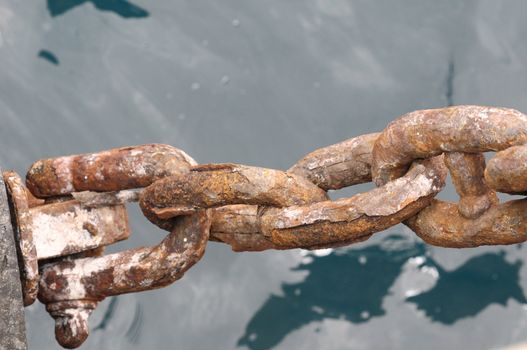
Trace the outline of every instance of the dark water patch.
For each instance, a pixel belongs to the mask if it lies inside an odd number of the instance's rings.
[[[510,298],[522,303],[527,303],[519,282],[520,262],[512,263],[507,262],[503,253],[488,253],[472,258],[454,271],[446,271],[431,258],[426,256],[426,246],[419,242],[410,242],[401,236],[393,235],[388,237],[379,244],[360,249],[337,252],[321,257],[312,256],[312,261],[301,264],[293,270],[308,271],[308,276],[301,282],[282,285],[282,295],[271,295],[264,304],[253,316],[246,327],[245,334],[238,340],[238,345],[244,345],[253,350],[271,349],[278,344],[290,333],[308,324],[326,319],[342,319],[354,324],[368,322],[371,318],[383,316],[386,312],[382,307],[383,301],[409,258],[421,257],[422,261],[418,267],[435,268],[438,274],[436,285],[426,292],[406,299],[414,304],[434,321],[451,324],[460,319],[478,314],[491,304],[505,305]]]
[[[85,3],[91,2],[96,9],[103,11],[110,11],[124,18],[143,18],[149,16],[149,12],[142,8],[125,0],[48,0],[47,3],[48,10],[51,16],[55,17],[61,15],[74,8]]]
[[[57,65],[61,64],[55,54],[48,50],[40,50],[37,56],[47,61],[52,64]]]
[[[301,265],[293,270],[310,272],[303,282],[282,285],[283,296],[272,295],[255,314],[247,326],[245,333],[238,341],[238,345],[245,345],[254,350],[269,349],[281,342],[289,333],[307,324],[325,319],[344,319],[352,323],[362,323],[385,314],[382,303],[390,288],[401,272],[404,264],[410,257],[423,255],[426,247],[422,244],[404,244],[400,236],[390,236],[382,244],[369,246],[362,249],[345,251],[339,254],[333,253],[327,256],[319,257],[314,256],[312,261]],[[388,248],[395,245],[396,249]]]
[[[435,286],[427,292],[408,298],[407,301],[415,303],[418,309],[422,310],[434,321],[450,325],[463,318],[475,316],[491,304],[497,304],[505,306],[508,300],[512,299],[522,303],[527,303],[527,300],[519,283],[519,271],[522,264],[520,261],[513,263],[506,262],[504,253],[488,253],[472,258],[455,271],[446,271],[436,264],[439,274],[439,278]]]

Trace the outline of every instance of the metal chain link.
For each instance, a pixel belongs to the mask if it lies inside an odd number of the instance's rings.
[[[285,171],[234,164],[198,164],[183,151],[167,145],[147,145],[115,149],[98,153],[63,157],[36,161],[27,173],[26,182],[31,195],[51,202],[63,199],[74,199],[86,208],[122,205],[126,201],[137,201],[148,220],[171,233],[158,245],[108,255],[92,254],[74,255],[40,263],[38,295],[56,321],[56,337],[64,347],[78,347],[88,337],[88,317],[99,301],[108,296],[162,287],[179,279],[204,253],[207,240],[228,243],[234,251],[256,251],[278,249],[339,247],[368,239],[371,235],[402,222],[429,244],[450,247],[472,247],[482,245],[511,244],[527,241],[527,201],[519,200],[498,204],[496,191],[517,194],[527,193],[527,116],[512,109],[475,106],[457,106],[440,109],[416,111],[405,115],[390,124],[383,132],[359,136],[312,152]],[[330,201],[326,192],[373,180],[378,188],[347,198]],[[448,170],[460,198],[459,205],[434,199],[444,186]],[[481,152],[498,151],[487,166]],[[34,263],[27,273],[35,275]]]

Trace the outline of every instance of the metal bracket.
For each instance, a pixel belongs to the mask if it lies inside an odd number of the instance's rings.
[[[2,173],[5,181],[10,201],[12,205],[15,225],[15,236],[19,249],[19,255],[24,305],[28,306],[36,300],[39,280],[38,262],[92,250],[128,238],[130,233],[126,208],[123,204],[119,204],[103,206],[86,206],[78,200],[66,198],[53,203],[47,203],[36,198],[28,191],[19,175],[11,171]]]

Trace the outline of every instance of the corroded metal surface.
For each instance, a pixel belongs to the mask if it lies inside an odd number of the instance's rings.
[[[43,268],[39,292],[39,300],[47,305],[47,308],[55,319],[55,328],[57,339],[61,345],[71,348],[79,346],[88,337],[88,318],[96,303],[108,296],[153,289],[165,286],[181,278],[185,272],[199,260],[204,253],[210,226],[210,214],[203,209],[191,215],[178,218],[173,230],[158,246],[136,249],[104,256],[62,261],[47,265]]]
[[[302,206],[290,206],[283,208],[266,208],[258,212],[257,206],[237,205],[227,206],[213,210],[211,237],[231,245],[234,251],[301,248],[314,249],[345,245],[360,241],[374,233],[400,222],[415,214],[420,208],[425,207],[443,186],[446,174],[441,164],[442,156],[421,164],[416,164],[407,175],[382,187],[349,198],[332,201],[325,200]]]
[[[11,171],[7,171],[3,173],[3,178],[6,185],[8,196],[13,209],[14,219],[15,223],[14,227],[18,258],[21,277],[24,307],[30,305],[36,300],[39,279],[37,253],[33,238],[32,219],[29,213],[28,195],[21,179],[19,175]]]
[[[499,245],[519,243],[527,241],[527,199],[516,200],[493,206],[476,219],[468,219],[460,214],[455,204],[437,200],[414,217],[405,222],[414,232],[426,242],[436,246],[457,248],[474,247],[485,245]]]
[[[372,168],[373,178],[376,184],[381,185],[403,175],[413,160],[431,157],[446,152],[463,152],[472,153],[503,150],[512,146],[523,144],[527,142],[527,116],[513,109],[476,106],[457,106],[440,109],[422,110],[406,114],[388,125],[376,141],[373,151],[373,161]]]
[[[130,233],[127,212],[125,206],[114,201],[105,205],[88,202],[86,206],[84,202],[68,199],[30,207],[26,189],[18,175],[13,172],[4,172],[3,175],[14,212],[16,221],[17,240],[21,250],[21,254],[25,260],[22,264],[24,271],[23,275],[27,278],[37,274],[37,259],[41,260],[78,253],[114,243],[128,238]],[[85,200],[87,196],[79,196]]]
[[[491,206],[498,203],[498,199],[496,193],[487,186],[484,179],[485,161],[483,154],[471,154],[459,152],[447,152],[445,158],[445,163],[449,170],[457,192],[460,197],[459,206],[458,208],[461,215],[470,219],[477,218]]]
[[[129,203],[139,201],[139,196],[142,190],[135,189],[131,190],[127,190],[107,192],[98,192],[90,191],[74,192],[71,194],[73,198],[81,203],[83,207],[88,207],[93,208],[105,206],[110,206]]]
[[[115,243],[128,238],[130,234],[127,211],[124,205],[103,206],[94,208],[84,206],[76,200],[70,200],[63,202],[52,203],[32,208],[28,211],[32,221],[30,227],[39,260],[68,255]]]
[[[329,201],[323,191],[302,178],[275,170],[249,167],[228,164],[195,168],[187,175],[167,178],[159,181],[145,189],[141,196],[140,205],[146,217],[163,228],[170,228],[170,223],[165,220],[175,216],[188,214],[197,208],[208,208],[232,204],[258,204],[262,210],[239,207],[236,216],[232,209],[214,213],[213,218],[222,223],[234,221],[234,226],[221,228],[221,237],[211,234],[217,239],[232,244],[237,251],[247,244],[247,250],[260,250],[279,247],[283,249],[300,248],[314,248],[352,242],[404,220],[426,206],[443,186],[445,174],[440,157],[413,168],[406,176],[383,187],[345,200]],[[238,232],[235,240],[231,235],[239,230],[250,232],[256,237],[250,239]],[[229,217],[221,219],[220,212]],[[284,209],[272,209],[266,207],[279,207]],[[245,209],[245,215],[240,213]]]
[[[146,217],[155,224],[171,233],[157,246],[103,255],[103,241],[85,245],[82,237],[60,233],[82,249],[62,249],[58,255],[67,256],[42,263],[38,295],[56,322],[56,337],[63,346],[78,347],[88,336],[88,317],[99,302],[107,296],[158,288],[177,281],[203,254],[207,240],[229,244],[234,251],[255,251],[300,248],[313,249],[342,246],[366,240],[374,233],[403,222],[428,243],[448,247],[469,247],[492,244],[511,244],[527,241],[526,199],[499,204],[495,191],[527,194],[527,117],[518,111],[505,108],[474,106],[457,106],[441,109],[417,111],[402,116],[380,133],[363,135],[316,150],[300,160],[286,172],[235,164],[197,164],[183,152],[167,145],[148,145],[116,149],[93,154],[55,158],[36,162],[26,177],[32,195],[19,186],[13,201],[15,207],[28,213],[30,225],[19,219],[16,226],[33,228],[34,241],[56,239],[63,227],[81,225],[83,230],[96,237],[102,226],[105,232],[128,232],[124,204],[137,201]],[[349,198],[330,200],[325,192],[373,180],[378,187]],[[448,169],[460,199],[459,205],[433,199],[444,185]],[[78,210],[88,212],[114,210],[112,222],[101,225],[76,214],[66,221],[62,216]],[[40,215],[61,217],[57,226],[41,225],[35,230]],[[482,152],[499,151],[486,167]],[[42,243],[35,243],[39,260],[41,255]],[[24,204],[17,204],[16,197],[25,198]],[[46,204],[33,196],[46,198]]]
[[[334,190],[353,185],[371,181],[371,174],[372,150],[374,143],[379,135],[379,133],[373,133],[360,136],[326,147],[313,151],[300,160],[292,167],[287,171],[306,178],[325,190]]]
[[[30,207],[30,196],[19,175],[11,171],[5,171],[3,175],[13,212],[15,223],[15,236],[17,245],[24,303],[25,307],[32,304],[36,300],[39,280],[38,261],[61,256],[69,255],[104,246],[128,238],[130,233],[126,208],[122,205],[100,206],[94,208],[86,207],[76,200],[69,200],[46,204],[32,199],[34,206]]]
[[[442,166],[442,157],[438,157],[414,166],[406,175],[383,186],[349,198],[332,201],[327,201],[305,206],[292,206],[281,209],[270,209],[264,212],[261,218],[261,228],[264,233],[275,245],[289,247],[316,248],[329,247],[336,243],[348,244],[394,225],[412,216],[417,212],[428,205],[434,196],[443,188],[446,174]]]
[[[149,144],[145,145],[119,148],[97,153],[77,155],[41,160],[34,163],[28,171],[26,179],[28,187],[35,196],[41,197],[57,196],[82,191],[115,191],[146,186],[158,179],[187,171],[189,167],[197,163],[184,152],[171,146],[159,144]]]
[[[230,245],[233,251],[261,251],[269,249],[280,249],[280,247],[274,244],[261,232],[259,223],[260,217],[258,206],[254,205],[226,205],[212,210],[212,217],[210,237],[211,240],[224,243]]]
[[[497,153],[495,157],[490,160],[485,171],[485,179],[488,186],[499,192],[514,194],[527,194],[527,145],[522,145],[509,148]]]
[[[191,213],[198,208],[210,208],[233,204],[247,204],[277,206],[285,206],[306,204],[326,200],[328,195],[323,190],[304,178],[278,170],[245,166],[234,164],[216,164],[212,165],[204,165],[192,168],[189,173],[178,176],[173,176],[157,181],[142,192],[140,199],[140,205],[144,215],[152,222],[169,231],[171,227],[170,218]]]
[[[381,133],[374,146],[372,171],[375,182],[381,184],[394,179],[413,159],[424,158],[446,152],[446,163],[452,175],[452,179],[460,198],[459,205],[436,200],[429,206],[407,221],[406,224],[424,240],[431,244],[448,247],[472,247],[481,245],[518,243],[527,240],[527,228],[524,224],[523,215],[524,201],[512,201],[499,205],[495,192],[491,189],[512,193],[522,193],[522,162],[521,155],[527,141],[527,117],[518,111],[502,108],[471,106],[459,106],[442,109],[418,111],[405,115],[393,122]],[[483,155],[475,153],[488,151],[499,151],[486,169]]]
[[[66,348],[76,348],[82,345],[89,335],[89,327],[87,321],[89,317],[98,304],[98,301],[84,300],[74,300],[70,301],[63,301],[52,303],[46,305],[46,311],[55,319],[55,336],[60,345]]]

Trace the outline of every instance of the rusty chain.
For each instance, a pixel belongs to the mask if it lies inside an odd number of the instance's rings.
[[[55,335],[62,346],[72,348],[80,346],[88,335],[88,317],[100,301],[109,296],[163,287],[177,280],[202,257],[208,240],[229,244],[234,251],[255,251],[298,248],[313,249],[342,246],[366,240],[373,234],[403,222],[429,244],[447,247],[465,247],[519,243],[527,240],[527,200],[521,199],[499,204],[496,191],[511,194],[527,194],[527,116],[513,109],[476,106],[454,106],[449,108],[415,111],[398,118],[380,133],[363,135],[311,152],[286,171],[232,164],[198,164],[184,152],[170,146],[156,144],[122,148],[96,153],[39,160],[31,166],[26,177],[27,189],[16,173],[3,173],[15,215],[25,305],[31,304],[37,296],[55,320]],[[103,255],[104,246],[126,238],[130,235],[124,203],[138,201],[142,211],[148,220],[170,233],[156,246]],[[330,200],[326,192],[374,180],[377,187],[349,198]],[[460,199],[459,205],[434,199],[444,186],[448,170]],[[497,152],[486,166],[482,152]]]

